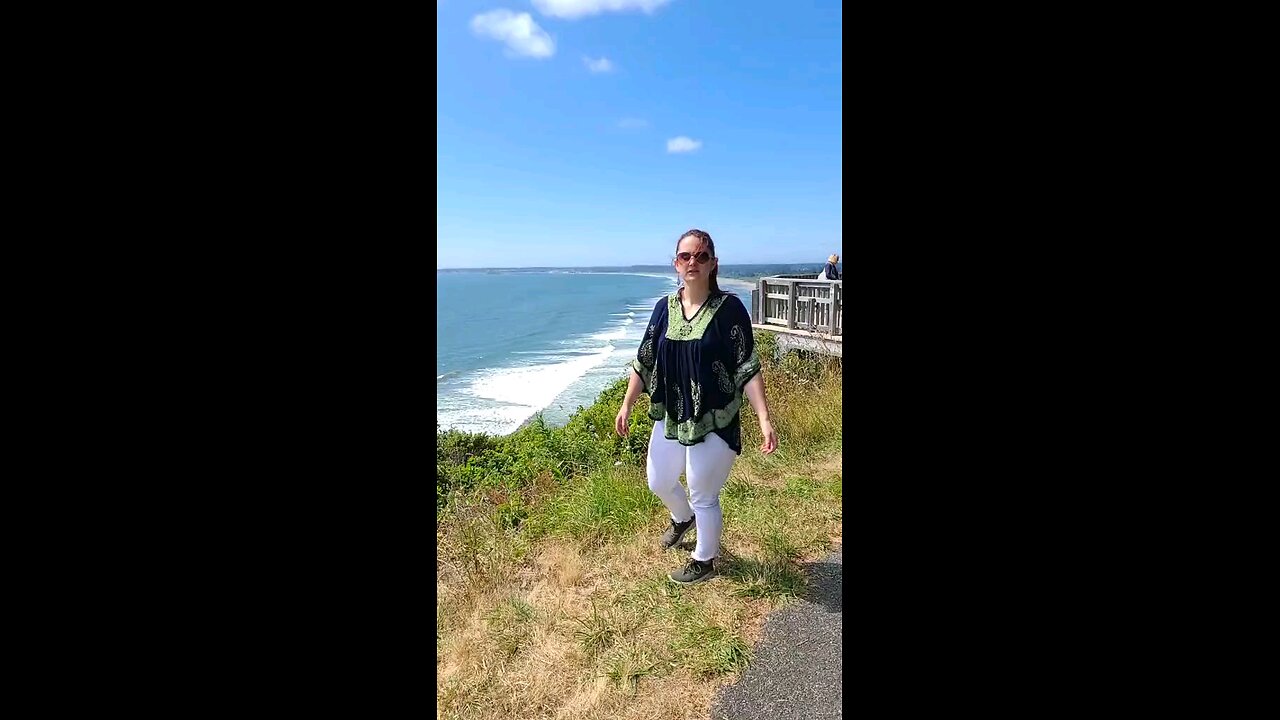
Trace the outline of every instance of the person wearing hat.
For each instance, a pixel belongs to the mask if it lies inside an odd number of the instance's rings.
[[[824,269],[823,274],[819,276],[819,279],[836,280],[840,280],[840,273],[836,266],[839,259],[838,254],[832,254],[829,257]]]

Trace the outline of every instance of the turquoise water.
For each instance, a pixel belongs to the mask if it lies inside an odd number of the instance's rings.
[[[472,432],[509,433],[540,410],[548,424],[561,425],[581,405],[590,405],[605,386],[627,372],[656,300],[676,288],[674,273],[539,269],[535,270],[437,270],[437,420],[441,428],[455,428]],[[750,285],[724,280],[721,287],[736,294],[750,307]]]

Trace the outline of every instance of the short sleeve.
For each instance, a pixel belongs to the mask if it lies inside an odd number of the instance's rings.
[[[734,377],[735,385],[739,391],[761,370],[760,361],[756,352],[753,332],[750,315],[740,300],[735,296],[730,296],[731,298],[724,309],[729,311],[727,319],[730,325],[728,333],[731,355],[730,359],[734,368]]]
[[[643,381],[644,392],[651,393],[652,389],[658,339],[662,331],[663,315],[668,299],[664,297],[657,302],[654,309],[635,358],[630,365]]]

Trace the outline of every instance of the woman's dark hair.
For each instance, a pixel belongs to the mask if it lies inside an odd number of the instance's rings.
[[[716,257],[714,242],[709,234],[702,230],[694,228],[687,231],[681,234],[677,241],[676,251],[679,252],[679,244],[684,238],[692,236],[699,240],[701,244],[700,249],[704,247],[708,253],[712,258]],[[712,294],[718,294],[722,292],[718,286],[717,278],[718,270],[718,263],[716,267],[709,276],[709,292]]]

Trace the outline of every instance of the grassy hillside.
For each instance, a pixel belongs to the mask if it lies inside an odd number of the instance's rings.
[[[625,388],[625,379],[605,390],[593,406],[579,410],[563,428],[549,428],[538,419],[506,438],[439,431],[437,451],[437,718],[704,718],[714,691],[746,667],[762,615],[803,591],[803,563],[822,554],[841,533],[841,371],[839,361],[804,361],[793,355],[773,363],[772,335],[756,335],[779,447],[771,457],[759,454],[759,429],[750,407],[743,414],[743,451],[722,494],[725,522],[719,578],[689,586],[675,585],[665,575],[686,561],[693,542],[687,537],[680,550],[661,551],[656,542],[669,520],[660,502],[647,488],[643,463],[650,429],[645,398],[632,413],[630,436],[619,439],[611,427]]]

